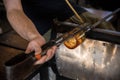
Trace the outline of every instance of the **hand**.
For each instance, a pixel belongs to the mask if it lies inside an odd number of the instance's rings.
[[[40,64],[42,64],[51,59],[54,55],[56,48],[56,46],[54,46],[47,51],[47,54],[41,57],[39,54],[42,52],[41,46],[45,44],[46,42],[44,38],[42,37],[43,38],[39,37],[37,38],[36,38],[30,41],[26,50],[25,53],[29,53],[35,51],[35,55],[39,55],[40,57],[40,59],[35,62],[35,65]]]

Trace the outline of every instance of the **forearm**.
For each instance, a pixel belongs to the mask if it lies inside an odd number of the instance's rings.
[[[10,23],[13,28],[20,36],[29,41],[30,41],[35,38],[38,37],[42,37],[39,33],[35,27],[35,26],[32,22],[24,13],[25,12],[23,12],[19,10],[12,10],[8,12],[7,11],[7,16]]]

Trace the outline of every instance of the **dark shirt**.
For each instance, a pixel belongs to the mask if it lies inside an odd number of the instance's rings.
[[[69,14],[73,13],[69,7],[68,6],[66,2],[64,1],[66,0],[22,0],[23,7],[29,9],[34,10],[32,11],[36,12],[40,14],[45,14],[43,15],[48,14],[61,14],[65,13]],[[73,3],[72,4],[76,10],[77,12],[81,13],[85,11],[85,10]]]
[[[24,11],[28,17],[32,20],[35,25],[40,33],[43,34],[50,28],[54,25],[53,24],[52,20],[55,18],[56,18],[61,21],[63,21],[67,19],[73,15],[74,15],[74,14],[65,1],[66,0],[22,0],[22,3]],[[84,12],[85,10],[77,5],[71,2],[76,11],[80,13]],[[54,34],[55,36],[55,33],[51,33]]]

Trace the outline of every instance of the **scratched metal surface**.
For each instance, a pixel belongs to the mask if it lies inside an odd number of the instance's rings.
[[[107,42],[99,41],[94,40],[86,39],[84,43],[78,46],[77,48],[73,49],[69,49],[67,48],[63,45],[60,46],[56,53],[57,53],[56,55],[57,67],[60,74],[66,77],[68,77],[72,79],[83,80],[120,80],[120,50],[120,46],[118,45],[112,44]]]

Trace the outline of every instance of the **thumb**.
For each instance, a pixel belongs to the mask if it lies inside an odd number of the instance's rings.
[[[40,54],[42,51],[43,50],[39,47],[36,47],[35,50],[35,55]]]
[[[28,46],[25,52],[27,54],[33,51],[33,49]]]
[[[40,48],[35,48],[35,57],[37,60],[41,59],[41,55],[42,49]]]

